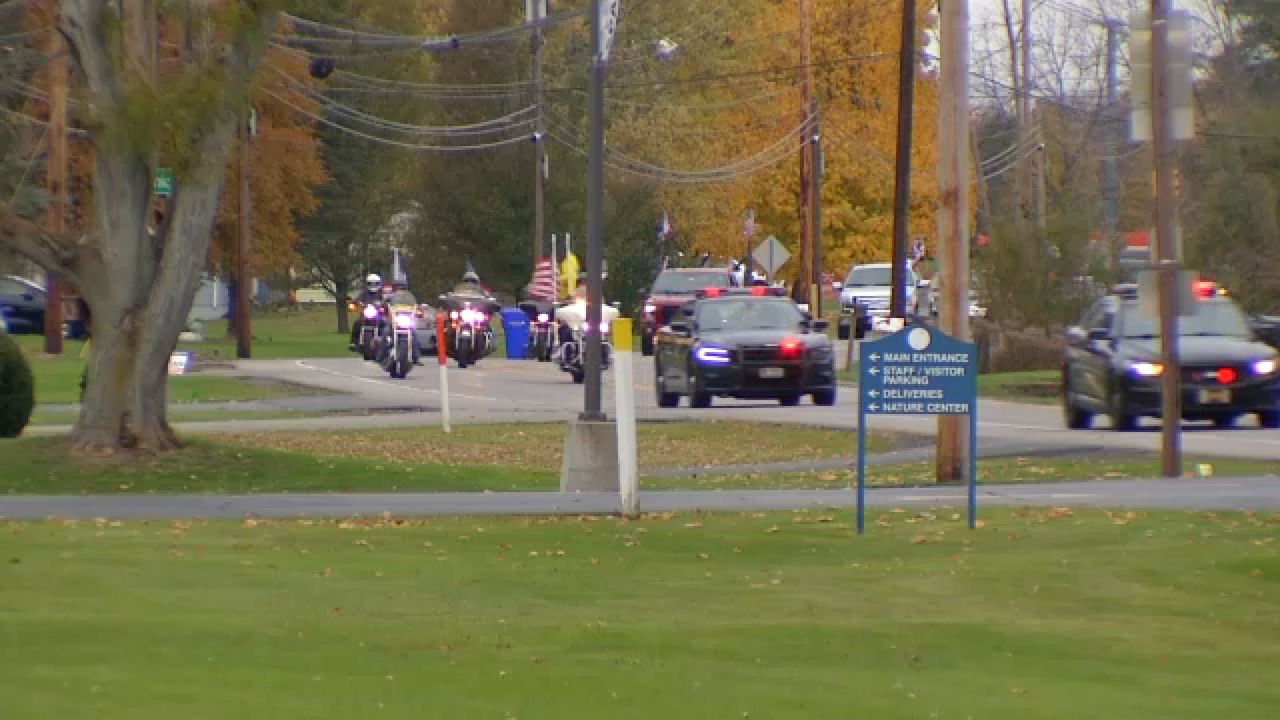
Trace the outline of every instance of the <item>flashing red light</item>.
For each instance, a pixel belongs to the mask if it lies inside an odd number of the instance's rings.
[[[784,338],[780,344],[780,354],[784,357],[794,357],[799,354],[801,347],[800,341],[794,338]]]
[[[1217,374],[1217,378],[1219,383],[1223,385],[1228,385],[1234,383],[1238,378],[1238,374],[1236,370],[1228,367],[1218,369]]]
[[[1209,281],[1196,281],[1193,286],[1195,294],[1200,297],[1213,297],[1216,293],[1217,288],[1216,283]]]
[[[722,294],[720,288],[713,287],[705,289],[704,293],[706,297],[718,297]]]
[[[751,295],[758,297],[767,295],[768,288],[763,286],[755,286],[751,288]]]

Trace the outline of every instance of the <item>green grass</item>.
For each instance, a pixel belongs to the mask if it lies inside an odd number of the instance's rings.
[[[168,421],[176,423],[193,422],[286,419],[321,417],[330,417],[336,415],[357,415],[357,412],[335,411],[312,411],[281,409],[258,410],[218,409],[189,409],[178,406],[171,406],[168,412]],[[79,417],[78,411],[57,409],[53,410],[37,408],[29,424],[31,426],[50,426],[73,425]]]
[[[252,339],[250,348],[253,359],[263,359],[322,357],[350,357],[348,349],[350,335],[337,332],[337,314],[332,306],[301,309],[295,312],[279,311],[253,313],[251,320]],[[236,341],[226,335],[226,320],[216,320],[205,324],[205,342],[181,345],[182,349],[190,350],[210,359],[234,359],[236,355]],[[350,314],[349,320],[354,322],[355,316]]]
[[[187,375],[169,377],[169,399],[171,403],[259,400],[307,395],[332,394],[325,390],[263,379],[246,379],[227,376],[194,373]],[[79,402],[81,375],[87,360],[80,357],[83,342],[67,340],[64,344],[64,353],[59,356],[42,356],[41,351],[41,339],[35,336],[18,336],[20,345],[27,354],[36,384],[36,399],[39,404]]]
[[[431,427],[361,431],[255,433],[194,440],[189,447],[177,453],[107,458],[75,456],[67,452],[64,438],[34,437],[0,441],[0,493],[125,493],[206,492],[210,493],[419,490],[424,491],[557,490],[565,429],[563,424],[518,425],[458,426],[449,436]],[[746,423],[646,423],[639,426],[639,453],[642,467],[698,466],[840,456],[849,452],[850,432]],[[894,447],[894,436],[873,434],[869,444],[875,451]]]
[[[1070,480],[1085,480],[1160,477],[1161,470],[1158,456],[1140,457],[1060,458],[1029,458],[1023,457],[980,459],[978,465],[978,483],[1025,483]],[[643,483],[644,489],[653,490],[838,489],[853,487],[857,483],[854,470],[827,470],[812,472],[766,472],[746,474],[701,474],[695,477],[645,477]],[[1249,476],[1274,475],[1279,471],[1275,461],[1210,458],[1189,458],[1184,461],[1184,476],[1194,476],[1207,467],[1210,476]],[[867,484],[879,486],[929,485],[935,483],[935,469],[932,462],[867,467]]]
[[[1280,702],[1274,663],[1280,628],[1275,599],[1280,589],[1280,515],[1056,511],[984,511],[984,528],[966,532],[953,513],[878,512],[864,537],[853,537],[843,514],[665,515],[628,522],[609,518],[461,518],[420,521],[52,522],[0,524],[0,690],[6,718],[188,719],[353,717],[558,719],[563,718],[975,718],[1009,720],[1272,718]]]
[[[980,375],[978,381],[979,395],[1020,402],[1055,405],[1060,404],[1062,396],[1061,373],[1055,370],[1041,371],[1009,372]]]

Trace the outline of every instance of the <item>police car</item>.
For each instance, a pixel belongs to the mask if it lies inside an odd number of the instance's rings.
[[[1161,361],[1160,318],[1140,301],[1136,284],[1118,286],[1112,293],[1096,301],[1077,326],[1068,329],[1063,371],[1064,414],[1068,428],[1087,429],[1096,415],[1108,415],[1114,430],[1134,430],[1142,417],[1161,417],[1161,380],[1165,369]],[[1178,318],[1178,343],[1181,368],[1182,412],[1184,419],[1213,421],[1219,427],[1231,427],[1242,415],[1253,414],[1264,428],[1280,428],[1280,354],[1276,349],[1258,341],[1240,307],[1216,283],[1202,281],[1194,284],[1195,298],[1191,315]]]
[[[826,336],[827,321],[813,319],[777,288],[758,286],[739,289],[708,288],[686,303],[667,325],[661,328],[655,342],[655,374],[658,406],[666,408],[677,407],[682,396],[687,396],[693,408],[709,408],[714,397],[750,399],[774,399],[786,406],[797,405],[806,394],[818,405],[835,405],[837,385],[832,341]]]

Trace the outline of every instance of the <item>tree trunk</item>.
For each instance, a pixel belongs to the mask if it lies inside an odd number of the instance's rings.
[[[347,283],[343,281],[337,281],[335,284],[335,290],[334,294],[337,317],[337,332],[341,334],[348,334],[350,330],[349,320],[345,297],[347,292]]]

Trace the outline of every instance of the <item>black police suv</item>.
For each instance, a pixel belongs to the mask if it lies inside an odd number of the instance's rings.
[[[826,320],[813,320],[777,288],[757,287],[746,289],[708,290],[684,305],[671,322],[660,330],[654,346],[657,398],[660,408],[677,407],[681,396],[689,396],[692,408],[709,408],[714,396],[750,399],[775,399],[785,406],[797,405],[803,395],[810,395],[817,405],[835,405],[837,384],[832,343],[825,334]]]
[[[1068,328],[1063,373],[1063,397],[1066,426],[1075,429],[1088,429],[1095,415],[1108,415],[1115,430],[1134,430],[1140,418],[1161,416],[1161,342],[1158,316],[1141,305],[1135,289],[1130,287],[1097,300],[1076,327]],[[1220,427],[1231,427],[1242,415],[1254,413],[1264,428],[1280,428],[1280,352],[1256,339],[1240,307],[1220,289],[1205,283],[1197,283],[1193,314],[1178,319],[1183,419],[1211,421]]]

